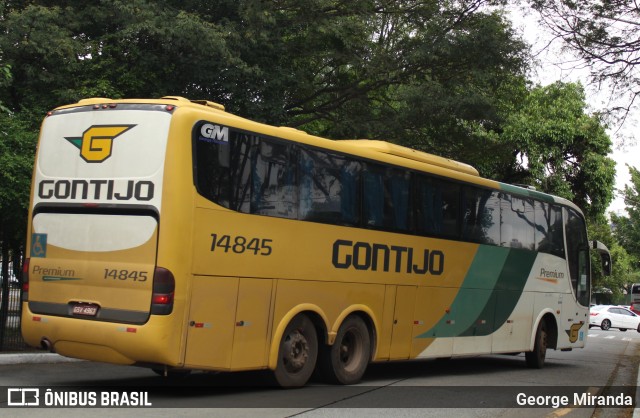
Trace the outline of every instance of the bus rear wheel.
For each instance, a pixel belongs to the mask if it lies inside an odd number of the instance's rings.
[[[284,332],[279,345],[278,359],[274,375],[277,384],[283,387],[296,387],[303,386],[308,380],[312,374],[315,368],[318,352],[318,343],[316,330],[311,320],[305,314],[299,314],[291,320]]]
[[[369,362],[371,353],[371,340],[369,331],[364,321],[361,317],[354,315],[347,317],[340,327],[333,345],[324,347],[320,354],[319,370],[321,374],[327,382],[347,385],[357,383],[362,377],[365,372]]]
[[[526,362],[528,367],[541,369],[544,365],[548,343],[548,335],[546,322],[543,318],[539,324],[536,332],[533,351],[525,353]]]

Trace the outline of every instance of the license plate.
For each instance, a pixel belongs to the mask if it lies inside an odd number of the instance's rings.
[[[75,315],[92,316],[96,316],[100,306],[93,304],[81,303],[77,303],[72,306],[72,314]]]

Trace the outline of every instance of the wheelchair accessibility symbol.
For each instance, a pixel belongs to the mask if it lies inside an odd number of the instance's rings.
[[[46,256],[47,238],[47,234],[32,234],[31,250],[30,252],[32,258],[45,258]]]

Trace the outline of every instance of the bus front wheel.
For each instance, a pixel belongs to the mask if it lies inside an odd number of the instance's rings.
[[[278,385],[282,387],[297,387],[302,386],[307,382],[314,370],[316,363],[318,352],[318,343],[316,330],[311,320],[305,314],[300,314],[293,318],[286,328],[280,341],[277,364],[274,374],[275,379]]]
[[[539,324],[536,332],[533,351],[525,353],[526,362],[529,368],[542,368],[544,365],[548,343],[548,336],[546,320],[542,319]]]
[[[371,352],[371,340],[368,328],[362,318],[355,315],[346,318],[340,327],[336,336],[335,343],[331,346],[325,346],[321,352],[319,364],[320,372],[328,382],[348,385],[356,383],[361,379],[369,363]]]

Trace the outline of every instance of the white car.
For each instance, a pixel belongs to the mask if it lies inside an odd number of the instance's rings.
[[[605,331],[611,328],[617,328],[621,331],[625,331],[628,329],[634,329],[640,332],[640,316],[628,309],[620,306],[610,305],[598,305],[590,308],[590,316],[589,327],[598,326]]]

